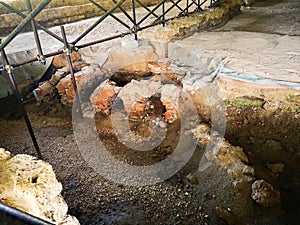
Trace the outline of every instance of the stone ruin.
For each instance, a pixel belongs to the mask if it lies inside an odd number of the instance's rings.
[[[2,148],[0,148],[0,198],[1,202],[54,224],[61,225],[79,225],[78,220],[73,216],[67,215],[68,208],[67,204],[61,195],[62,188],[62,184],[57,181],[56,177],[51,165],[41,160],[38,160],[31,156],[23,154],[14,155]]]
[[[83,115],[85,119],[95,119],[95,114],[110,115],[118,98],[121,102],[121,106],[130,120],[144,122],[153,118],[153,114],[162,118],[156,125],[166,129],[172,123],[180,118],[180,97],[182,92],[187,92],[203,121],[191,131],[198,140],[198,145],[204,147],[211,141],[216,141],[222,144],[217,148],[207,148],[204,157],[207,161],[215,163],[223,167],[234,180],[233,186],[238,189],[242,189],[246,186],[253,188],[251,196],[258,204],[269,207],[280,203],[280,194],[271,185],[262,180],[256,180],[254,170],[249,164],[248,158],[241,147],[232,145],[205,123],[209,121],[211,108],[218,105],[217,100],[213,106],[209,105],[206,99],[208,93],[204,93],[205,87],[213,82],[216,72],[222,63],[220,59],[214,59],[207,60],[206,69],[186,66],[177,61],[165,59],[153,60],[149,56],[140,58],[148,58],[148,60],[138,62],[125,66],[131,53],[127,51],[128,57],[112,54],[106,61],[106,65],[109,65],[109,70],[105,65],[101,67],[95,64],[88,65],[82,61],[80,57],[74,57],[75,71],[75,77],[78,88]],[[37,101],[52,101],[57,98],[64,105],[72,106],[75,100],[75,95],[70,74],[66,62],[62,63],[65,59],[61,58],[56,66],[57,70],[49,81],[41,84],[35,91]],[[195,62],[195,66],[200,65]]]

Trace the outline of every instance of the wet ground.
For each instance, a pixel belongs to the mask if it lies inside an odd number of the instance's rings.
[[[249,188],[242,191],[232,188],[232,179],[223,168],[213,164],[198,177],[200,183],[194,184],[187,182],[187,175],[195,173],[202,151],[199,147],[189,162],[179,173],[169,179],[156,185],[141,187],[131,187],[111,182],[95,172],[83,159],[74,139],[71,109],[63,106],[58,103],[37,105],[33,102],[26,105],[38,142],[45,160],[51,164],[64,188],[62,193],[69,206],[69,213],[77,217],[82,224],[221,224],[227,224],[216,214],[216,206],[230,208],[234,216],[234,224],[298,224],[300,209],[298,204],[300,199],[300,164],[300,103],[299,96],[293,95],[287,95],[284,101],[273,101],[263,98],[254,102],[234,98],[227,101],[227,128],[225,136],[232,144],[242,146],[247,154],[258,178],[262,178],[274,185],[282,193],[282,205],[271,208],[264,208],[256,204],[250,197],[250,192]],[[18,110],[11,100],[9,105],[2,103],[0,112],[6,111],[0,120],[1,131],[0,145],[15,154],[22,153],[36,155],[23,119],[11,112]],[[110,136],[111,130],[108,118],[99,116],[97,121],[100,136],[115,154],[124,155],[118,151],[118,143]],[[145,156],[147,160],[142,163],[149,163],[166,157],[167,146],[174,144],[171,140],[162,149]],[[266,13],[273,10],[282,2],[276,1],[257,2],[257,8],[253,7],[253,11],[263,9]],[[241,24],[239,30],[257,31],[257,23],[252,24],[252,28],[244,25],[243,20],[238,20],[246,15],[242,14],[222,29],[228,30],[232,23]],[[286,166],[283,173],[276,175],[267,169],[267,164],[282,162]],[[298,26],[297,20],[291,19],[287,22]],[[169,129],[176,132],[176,123]],[[295,1],[288,1],[293,3],[287,7],[294,8]],[[262,21],[266,21],[270,17],[266,16]],[[133,158],[135,162],[140,160]]]

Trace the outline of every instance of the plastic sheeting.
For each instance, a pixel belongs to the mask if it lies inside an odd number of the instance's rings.
[[[296,82],[292,82],[277,80],[268,78],[260,77],[254,74],[246,73],[240,73],[225,67],[223,67],[221,71],[219,71],[218,75],[222,77],[224,77],[228,78],[245,82],[249,82],[261,85],[272,86],[279,86],[293,89],[300,90],[300,83]]]
[[[29,86],[36,82],[38,82],[43,76],[52,63],[53,58],[48,58],[45,65],[43,65],[39,62],[36,62],[17,67],[13,69],[13,72],[17,85],[24,84],[25,86]],[[8,74],[4,71],[0,76],[0,99],[12,95],[14,95],[14,92],[10,82]],[[6,55],[10,64],[11,64],[23,61],[28,60],[35,57],[36,55],[36,50],[29,50]],[[0,65],[3,65],[2,59],[0,59]]]

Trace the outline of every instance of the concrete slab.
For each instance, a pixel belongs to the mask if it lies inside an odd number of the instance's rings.
[[[181,61],[194,67],[196,63],[201,67],[205,66],[205,62],[213,57],[223,59],[225,66],[239,73],[257,75],[257,76],[282,81],[296,82],[300,84],[300,37],[296,36],[281,35],[250,32],[231,31],[233,32],[201,32],[182,40],[169,43],[168,53],[168,57],[172,59]]]

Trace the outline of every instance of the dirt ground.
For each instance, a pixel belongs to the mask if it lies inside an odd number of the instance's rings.
[[[298,224],[300,210],[299,206],[300,194],[300,148],[300,96],[287,95],[284,101],[271,101],[267,99],[259,99],[259,104],[247,101],[234,98],[227,100],[227,126],[225,138],[235,145],[243,147],[254,169],[257,178],[262,178],[269,182],[281,192],[282,198],[282,204],[271,208],[265,208],[256,204],[250,197],[250,190],[246,188],[243,192],[233,188],[232,179],[223,168],[213,164],[201,174],[199,184],[192,185],[186,181],[187,175],[196,171],[201,155],[201,149],[197,149],[189,163],[178,173],[169,179],[156,185],[141,187],[130,187],[114,183],[104,178],[89,167],[82,157],[74,139],[71,109],[58,103],[38,105],[34,102],[28,103],[26,107],[45,161],[49,162],[53,167],[57,175],[58,180],[63,183],[63,195],[69,206],[69,213],[77,217],[82,225],[103,224],[217,224],[223,225],[227,223],[216,214],[216,206],[230,208],[234,216],[235,224],[269,224]],[[294,27],[299,26],[299,17],[295,18],[295,14],[290,14],[291,18],[281,21],[282,15],[273,14],[279,26],[270,27],[268,13],[277,11],[279,6],[283,1],[273,1],[257,2],[250,11],[246,11],[221,28],[216,32],[229,32],[236,29],[240,31],[276,33],[297,36],[299,28],[290,33],[283,29],[275,30],[281,28],[285,28],[291,31]],[[0,139],[0,145],[15,154],[23,153],[35,155],[34,149],[23,119],[18,115],[16,105],[11,101],[0,104],[2,115],[0,119],[1,134]],[[111,128],[106,122],[107,118],[99,117],[99,131],[107,146],[111,147],[112,151],[118,151],[118,146],[114,139],[110,137]],[[286,169],[278,177],[266,169],[268,163],[284,163]],[[254,12],[265,13],[258,22],[245,24],[245,20],[252,20]],[[158,152],[155,157],[149,156],[151,160],[161,160],[162,153]],[[283,7],[295,7],[297,0],[291,1]],[[289,14],[283,17],[288,18]]]

